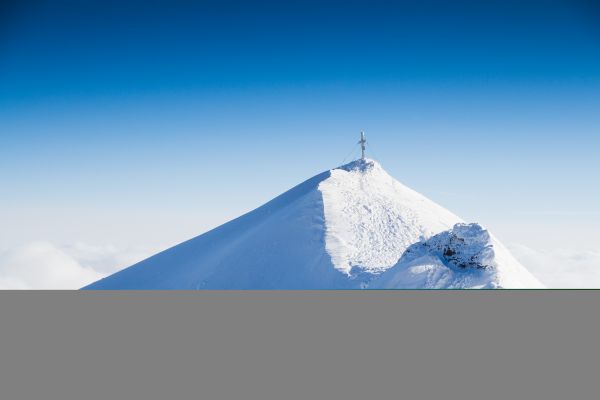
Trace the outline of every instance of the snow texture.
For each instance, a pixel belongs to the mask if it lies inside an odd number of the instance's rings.
[[[451,230],[442,232],[426,240],[416,243],[409,247],[395,266],[387,270],[370,285],[371,288],[417,288],[421,289],[486,288],[540,288],[544,286],[516,261],[500,243],[478,224],[456,224]]]
[[[374,160],[359,160],[315,176],[255,210],[195,238],[167,250],[88,286],[83,289],[349,289],[372,288],[472,288],[537,287],[541,285],[510,254],[503,246],[478,225],[463,225],[460,218],[393,179]]]
[[[381,272],[394,265],[410,245],[434,234],[450,228],[461,219],[413,190],[401,184],[385,172],[379,164],[372,160],[359,160],[332,171],[330,178],[322,182],[319,186],[323,198],[326,223],[326,248],[336,268],[346,273],[356,268],[373,273]]]

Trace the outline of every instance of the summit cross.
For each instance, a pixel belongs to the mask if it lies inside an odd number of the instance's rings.
[[[366,142],[365,136],[363,131],[361,131],[361,138],[359,142],[357,143],[361,144],[362,155],[361,156],[361,160],[365,160],[365,156]]]

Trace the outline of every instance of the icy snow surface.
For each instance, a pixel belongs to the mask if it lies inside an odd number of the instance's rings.
[[[461,288],[538,287],[539,283],[514,259],[502,245],[478,225],[462,225],[460,218],[393,179],[374,160],[359,160],[333,170],[322,173],[306,181],[255,210],[188,241],[167,250],[88,286],[83,289],[342,289],[365,288]],[[445,246],[450,247],[455,254],[450,255]]]
[[[331,171],[331,177],[318,185],[323,197],[326,226],[326,250],[331,255],[334,266],[344,272],[349,273],[354,266],[369,272],[380,272],[394,265],[409,246],[418,241],[450,228],[461,219],[413,190],[401,184],[385,172],[379,164],[372,160],[359,160]]]

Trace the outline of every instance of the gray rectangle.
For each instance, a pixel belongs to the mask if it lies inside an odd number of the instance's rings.
[[[600,383],[600,291],[475,291],[277,292],[0,292],[0,399],[28,399],[283,399],[598,399]]]

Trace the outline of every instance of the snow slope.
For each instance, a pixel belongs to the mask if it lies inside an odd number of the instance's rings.
[[[537,287],[537,282],[499,243],[494,245],[490,269],[483,275],[476,269],[452,269],[439,258],[422,250],[422,257],[407,256],[405,252],[445,231],[447,236],[454,225],[462,222],[460,218],[393,179],[374,160],[359,160],[315,176],[255,210],[195,238],[167,250],[88,286],[83,289],[351,289],[355,288],[506,287]],[[422,268],[434,268],[443,279],[432,279],[414,273],[420,263]]]
[[[370,284],[370,288],[379,289],[403,287],[404,288],[434,289],[447,288],[539,288],[543,287],[506,249],[502,244],[478,224],[457,224],[450,230],[442,232],[428,239],[414,244],[408,248],[396,265],[388,269]]]
[[[322,182],[319,186],[323,199],[326,224],[326,250],[331,255],[334,267],[348,274],[354,266],[373,273],[380,272],[394,265],[409,246],[418,241],[450,228],[461,219],[413,190],[401,184],[393,178],[374,160],[360,160],[331,171],[330,178]]]

